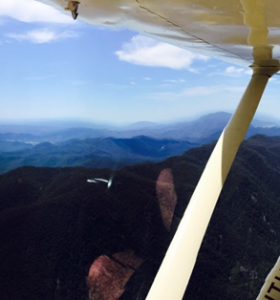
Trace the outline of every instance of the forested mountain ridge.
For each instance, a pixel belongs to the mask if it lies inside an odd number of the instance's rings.
[[[32,146],[28,145],[24,146],[17,142],[6,144],[6,148],[18,149],[14,151],[5,151],[0,149],[0,174],[22,166],[49,167],[74,167],[81,166],[91,168],[117,168],[138,163],[149,162],[157,162],[172,156],[179,155],[190,149],[199,146],[197,144],[186,141],[179,141],[168,139],[163,139],[159,140],[143,136],[139,136],[131,138],[102,138],[79,140],[70,140],[56,144],[45,142]]]
[[[71,127],[71,123],[57,125],[50,123],[44,124],[14,125],[0,124],[0,174],[24,166],[47,167],[71,167],[110,168],[118,169],[125,166],[149,162],[158,162],[173,156],[180,155],[190,149],[206,144],[215,142],[218,138],[231,116],[228,112],[216,112],[193,120],[162,124],[143,122],[122,126],[99,126],[95,124],[79,124],[86,127]],[[262,134],[268,136],[280,136],[279,122],[275,119],[268,120],[256,118],[249,130],[248,137],[257,134]]]
[[[128,295],[140,296],[145,299],[144,289],[139,285],[146,281],[147,288],[151,280],[149,275],[160,262],[162,250],[172,235],[162,229],[156,207],[156,197],[153,186],[160,171],[164,169],[172,169],[178,201],[172,226],[173,232],[187,204],[213,146],[209,145],[189,151],[185,154],[156,164],[149,164],[127,167],[118,171],[85,169],[81,168],[48,169],[42,168],[22,168],[0,176],[0,221],[1,225],[0,242],[1,274],[7,277],[0,281],[0,290],[2,299],[22,299],[24,295],[30,299],[82,299],[87,296],[85,276],[93,259],[93,252],[102,254],[112,251],[111,247],[116,247],[121,251],[128,246],[149,264],[154,264],[154,268],[143,268],[135,273],[128,285],[123,299],[129,299]],[[244,143],[236,160],[218,204],[201,249],[193,275],[184,299],[195,300],[210,300],[255,299],[268,272],[280,254],[280,223],[279,219],[280,203],[280,138],[272,138],[256,136]],[[108,178],[112,177],[113,183],[109,191],[106,184],[89,184],[86,179],[95,177]],[[117,235],[112,235],[110,244],[106,244],[99,236],[108,237],[117,228],[122,228]],[[146,240],[155,242],[152,248]],[[48,268],[35,267],[38,265],[48,265]],[[147,205],[147,199],[151,200],[153,205]],[[13,298],[8,297],[13,290]]]

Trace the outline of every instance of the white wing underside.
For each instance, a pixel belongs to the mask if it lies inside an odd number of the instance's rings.
[[[237,1],[219,0],[111,0],[80,0],[79,11],[79,18],[95,25],[119,28],[128,28],[183,48],[192,49],[204,53],[247,65],[264,61],[280,58],[280,6],[278,1],[272,0],[243,0]],[[66,0],[42,0],[43,2],[51,4],[63,9],[68,5]]]

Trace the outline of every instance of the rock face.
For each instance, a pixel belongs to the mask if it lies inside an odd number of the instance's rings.
[[[130,251],[119,253],[114,254],[112,258],[105,256],[101,256],[94,261],[90,268],[88,276],[89,295],[89,299],[105,299],[112,300],[119,299],[123,294],[125,290],[125,286],[138,267],[142,264],[143,260]]]
[[[212,146],[207,146],[191,151],[180,157],[172,158],[159,164],[149,164],[125,168],[114,173],[108,170],[24,168],[0,176],[0,298],[4,300],[38,299],[73,300],[144,299],[156,273],[163,256],[181,217],[211,150]],[[218,204],[201,249],[196,266],[184,299],[191,300],[224,300],[241,299],[252,300],[256,298],[265,277],[280,253],[280,224],[279,220],[280,202],[280,138],[267,138],[258,136],[251,139],[242,147]],[[110,190],[104,182],[88,183],[87,178],[109,178],[113,178]]]

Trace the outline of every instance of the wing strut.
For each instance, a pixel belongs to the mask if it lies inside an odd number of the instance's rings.
[[[279,300],[280,298],[280,290],[279,286],[280,280],[280,257],[279,257],[276,263],[273,267],[269,274],[267,276],[265,280],[265,282],[256,300]]]
[[[149,300],[181,300],[183,296],[195,264],[200,247],[212,214],[228,174],[240,145],[244,139],[262,96],[269,78],[279,70],[279,64],[272,60],[264,66],[253,66],[253,75],[236,111],[232,118],[223,131],[211,155],[199,181],[193,194],[175,235],[171,243],[152,286],[146,299]]]

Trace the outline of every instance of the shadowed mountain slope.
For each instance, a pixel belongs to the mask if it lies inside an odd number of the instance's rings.
[[[162,228],[154,188],[157,176],[162,169],[172,169],[178,200],[171,231],[174,231],[191,195],[213,146],[206,146],[191,150],[182,156],[171,158],[161,163],[132,166],[113,172],[109,170],[94,170],[79,168],[62,169],[22,168],[0,176],[0,258],[2,262],[0,268],[0,285],[1,299],[87,299],[86,275],[95,255],[109,254],[116,250],[121,251],[128,247],[145,260],[141,268],[137,270],[128,284],[122,299],[145,299],[145,294],[151,282],[151,278],[160,262],[166,243],[172,237]],[[242,147],[219,201],[205,239],[190,283],[184,299],[193,300],[210,300],[255,299],[266,275],[280,254],[280,223],[279,219],[280,203],[280,138],[272,138],[257,136],[247,141]],[[98,177],[107,178],[113,175],[113,183],[109,191],[104,184],[88,184],[85,179]]]

